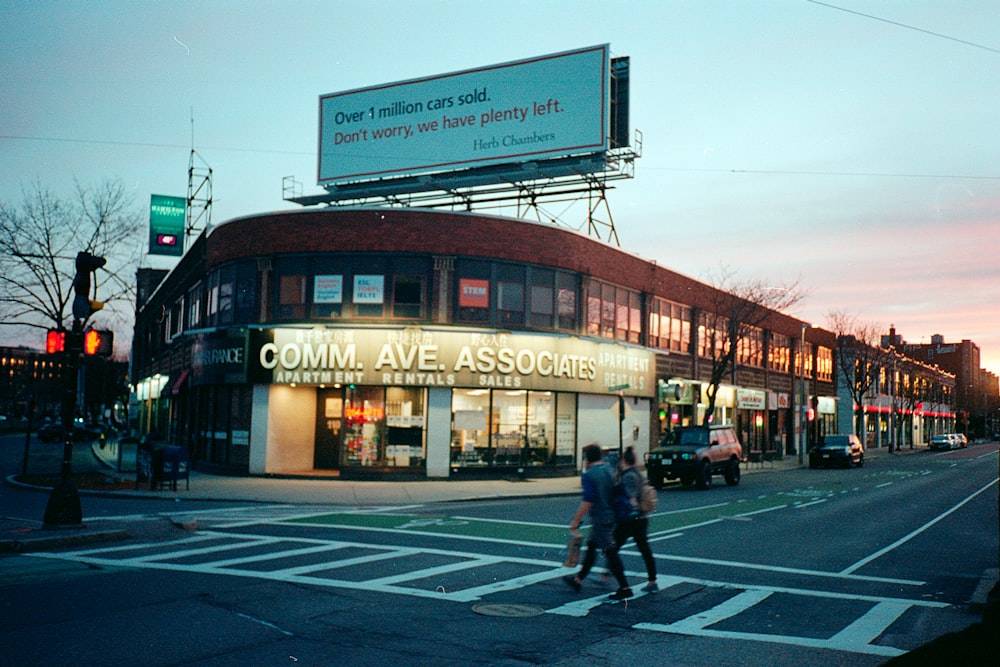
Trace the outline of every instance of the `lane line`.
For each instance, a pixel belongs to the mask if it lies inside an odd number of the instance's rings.
[[[912,539],[941,521],[990,488],[998,483],[998,480],[994,479],[950,509],[903,537],[884,548],[874,553],[843,570],[838,574],[845,575],[850,575],[862,567],[886,554]]]

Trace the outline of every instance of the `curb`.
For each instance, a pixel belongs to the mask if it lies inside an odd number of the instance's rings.
[[[45,530],[70,531],[77,530],[82,532],[75,534],[67,533],[0,541],[0,553],[26,553],[44,551],[60,548],[126,539],[130,537],[130,533],[123,529],[98,531],[87,531],[85,526],[72,528],[40,529]]]

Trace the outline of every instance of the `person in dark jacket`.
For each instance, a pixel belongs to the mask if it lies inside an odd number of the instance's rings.
[[[616,547],[614,536],[616,517],[614,506],[615,492],[615,470],[603,461],[601,447],[596,444],[589,444],[582,449],[585,460],[582,478],[582,500],[569,526],[571,530],[578,530],[585,515],[589,515],[591,528],[587,541],[587,548],[579,572],[575,575],[567,575],[562,579],[575,591],[579,591],[584,580],[595,563],[598,549],[604,553],[608,568],[618,583],[619,589],[609,597],[613,600],[622,600],[632,597],[633,593],[624,574],[624,568]]]
[[[617,521],[613,536],[616,552],[622,548],[629,538],[633,539],[644,561],[648,579],[647,583],[642,590],[646,592],[658,592],[656,564],[648,542],[648,514],[641,512],[639,505],[639,498],[644,482],[642,474],[636,466],[636,454],[631,446],[624,451],[620,465],[620,472],[616,508]]]

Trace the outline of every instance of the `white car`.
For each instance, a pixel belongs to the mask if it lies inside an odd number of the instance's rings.
[[[955,434],[940,434],[933,436],[929,444],[929,448],[933,450],[949,450],[959,448],[960,446],[959,440]]]

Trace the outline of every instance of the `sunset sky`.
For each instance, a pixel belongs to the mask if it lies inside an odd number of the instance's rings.
[[[391,0],[292,2],[0,1],[0,158],[0,200],[15,204],[35,181],[69,198],[75,178],[85,185],[120,177],[143,210],[152,194],[185,196],[191,144],[214,171],[214,222],[267,211],[298,208],[282,200],[282,177],[294,175],[307,195],[321,192],[316,184],[318,101],[320,95],[609,43],[613,55],[631,57],[631,125],[643,134],[634,179],[617,182],[609,203],[621,248],[703,281],[724,266],[742,277],[785,283],[797,280],[808,295],[794,315],[823,326],[834,309],[895,330],[909,343],[970,339],[981,347],[983,367],[1000,374],[1000,7],[995,0],[742,0],[555,1]],[[545,211],[564,225],[585,230],[585,207],[558,204]]]

